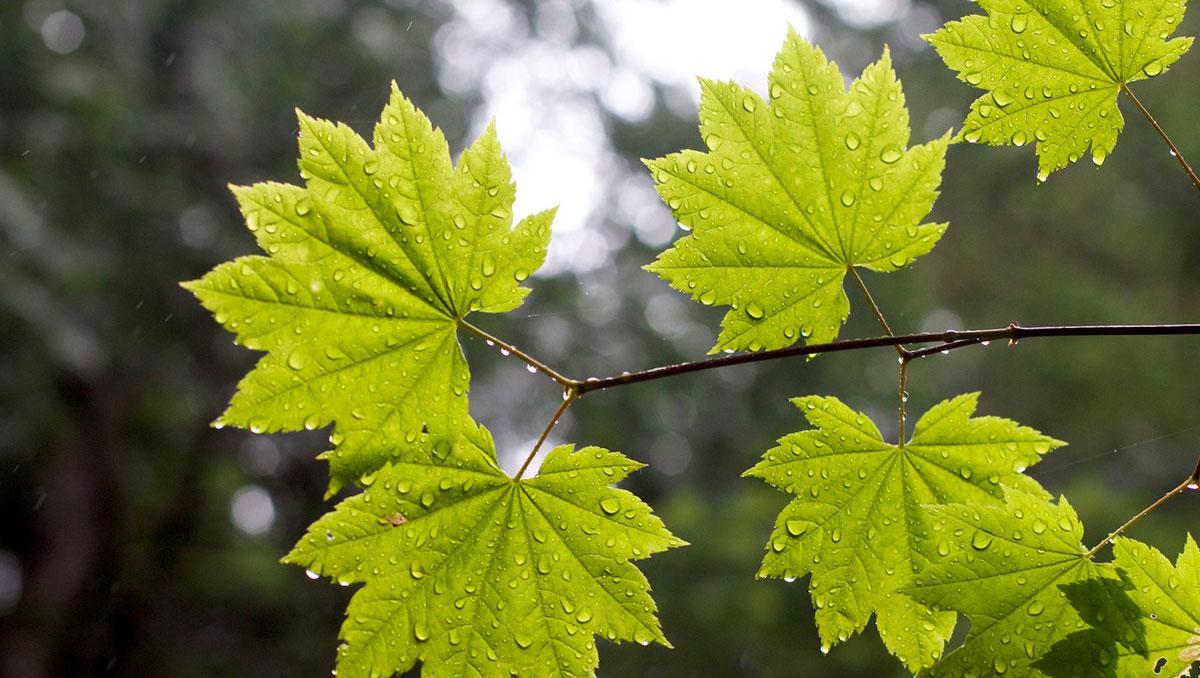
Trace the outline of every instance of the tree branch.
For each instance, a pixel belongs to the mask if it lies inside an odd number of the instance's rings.
[[[735,365],[768,361],[796,356],[859,350],[878,347],[938,342],[937,346],[930,347],[911,352],[910,358],[915,358],[995,340],[1007,339],[1011,346],[1021,339],[1046,337],[1200,335],[1200,324],[1035,326],[1024,327],[1014,323],[1004,328],[969,330],[957,330],[845,340],[751,353],[731,354],[709,359],[659,367],[602,378],[590,378],[578,383],[578,396],[593,391]]]

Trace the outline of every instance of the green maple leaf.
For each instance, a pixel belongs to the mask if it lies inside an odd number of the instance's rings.
[[[1091,148],[1093,161],[1099,166],[1112,151],[1124,122],[1116,101],[1123,85],[1162,73],[1191,47],[1192,37],[1166,40],[1182,21],[1186,0],[979,0],[987,16],[976,15],[952,22],[927,38],[960,80],[988,91],[974,102],[957,138],[996,145],[1035,143],[1039,162],[1039,180],[1077,160]]]
[[[300,167],[306,187],[269,183],[233,188],[249,228],[269,256],[246,256],[217,267],[199,280],[184,284],[245,346],[268,353],[240,383],[228,409],[217,422],[264,432],[320,428],[336,421],[335,450],[329,453],[333,489],[385,464],[402,441],[410,443],[424,430],[450,431],[466,417],[469,372],[456,338],[457,322],[472,311],[505,312],[518,306],[528,291],[519,284],[544,261],[553,211],[538,213],[511,227],[515,187],[492,125],[452,166],[445,137],[393,85],[392,97],[375,129],[374,148],[347,127],[300,115]]]
[[[886,442],[870,419],[833,398],[811,396],[793,400],[814,428],[785,436],[746,475],[760,478],[795,497],[777,519],[759,575],[790,579],[812,573],[810,586],[824,648],[862,630],[874,612],[878,630],[888,649],[914,671],[937,660],[954,627],[954,613],[934,611],[904,596],[899,590],[910,583],[920,539],[918,519],[927,505],[951,502],[985,506],[1002,506],[1004,484],[1044,493],[1022,470],[1038,462],[1041,456],[1064,443],[1000,417],[973,417],[979,394],[966,394],[933,406],[919,421],[910,441],[900,447]]]
[[[345,500],[311,527],[285,560],[347,583],[366,581],[350,602],[338,657],[338,676],[393,675],[423,661],[423,676],[591,675],[598,663],[594,634],[613,641],[668,644],[660,629],[646,579],[630,562],[681,544],[635,495],[610,486],[644,465],[601,448],[560,446],[549,452],[536,477],[513,481],[497,467],[491,437],[482,427],[451,444],[439,440],[426,454],[414,453],[379,470],[363,493]]]
[[[1061,638],[1085,624],[1060,590],[1059,586],[1103,575],[1106,568],[1092,563],[1081,544],[1083,527],[1064,497],[1054,504],[1043,495],[1007,489],[1005,506],[956,505],[927,507],[921,516],[922,534],[916,544],[918,569],[913,583],[904,591],[918,601],[938,609],[962,612],[972,624],[964,643],[928,670],[931,676],[1040,675],[1030,664]]]
[[[1132,539],[1119,538],[1114,542],[1115,566],[1120,577],[1119,585],[1111,580],[1093,580],[1064,588],[1071,603],[1092,628],[1071,634],[1057,644],[1035,666],[1053,677],[1094,676],[1185,676],[1200,662],[1200,550],[1189,533],[1183,552],[1174,565],[1157,549]]]
[[[853,265],[877,271],[896,271],[930,250],[943,234],[946,224],[920,224],[937,196],[948,137],[909,149],[908,111],[887,51],[845,91],[841,72],[817,49],[791,31],[769,77],[770,106],[747,87],[701,79],[700,129],[709,152],[685,151],[647,162],[662,197],[681,224],[692,230],[647,268],[704,305],[731,305],[714,350],[769,349],[791,345],[803,337],[811,344],[832,341],[850,311],[842,280]]]

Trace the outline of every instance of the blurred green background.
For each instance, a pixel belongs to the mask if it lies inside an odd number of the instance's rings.
[[[479,324],[578,378],[698,358],[712,345],[721,312],[691,303],[642,269],[678,232],[637,159],[697,146],[694,73],[741,80],[759,89],[789,22],[854,75],[890,44],[912,111],[914,143],[929,140],[960,121],[976,92],[956,81],[918,36],[975,8],[969,3],[908,0],[714,1],[556,0],[205,2],[197,0],[11,0],[0,4],[0,607],[0,674],[17,678],[66,675],[325,675],[332,668],[338,624],[351,592],[276,563],[307,525],[325,511],[324,433],[264,437],[208,427],[257,356],[237,346],[177,283],[254,248],[225,185],[271,179],[297,182],[294,107],[368,132],[394,80],[446,133],[456,153],[494,116],[518,178],[518,213],[561,204],[549,261],[525,306],[509,316],[477,318]],[[651,465],[628,482],[691,546],[644,562],[673,650],[601,644],[602,675],[898,676],[872,629],[821,657],[804,583],[753,580],[762,545],[786,497],[740,476],[777,437],[803,426],[787,397],[828,393],[876,416],[885,434],[895,436],[895,353],[882,349],[721,370],[592,395],[574,407],[551,441],[609,446]],[[952,223],[939,248],[902,273],[867,278],[897,331],[1066,323],[1152,323],[1197,321],[1196,271],[1200,263],[1200,199],[1143,119],[1123,100],[1128,126],[1102,171],[1085,161],[1036,185],[1033,148],[952,147],[934,219]],[[1072,443],[1031,472],[1078,507],[1093,542],[1185,477],[1200,450],[1200,341],[1190,338],[1037,340],[964,350],[913,365],[911,413],[966,390],[983,390],[981,412],[1010,417]],[[472,412],[493,431],[510,469],[559,403],[553,384],[465,336],[473,371]],[[1192,53],[1166,75],[1134,87],[1186,154],[1200,161],[1200,55]],[[1174,556],[1194,518],[1200,496],[1183,496],[1132,532]],[[851,291],[853,314],[843,337],[878,334],[861,298]],[[1194,8],[1180,32],[1195,35],[1200,27]]]

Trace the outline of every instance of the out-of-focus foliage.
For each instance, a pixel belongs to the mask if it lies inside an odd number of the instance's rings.
[[[657,4],[653,22],[634,3],[459,1],[209,3],[167,0],[108,3],[20,0],[0,4],[0,426],[0,673],[7,675],[320,675],[335,662],[329,642],[351,594],[276,563],[309,523],[324,511],[326,435],[311,432],[270,437],[207,427],[254,362],[177,284],[255,247],[225,186],[295,175],[295,106],[368,133],[392,79],[442,127],[455,155],[495,116],[523,196],[535,187],[539,155],[566,148],[545,165],[590,191],[565,197],[534,194],[526,211],[561,202],[546,268],[521,311],[486,320],[488,328],[578,378],[699,357],[714,343],[720,314],[684,299],[641,270],[674,234],[640,159],[698,147],[693,73],[732,78],[695,63],[706,54],[734,55],[780,44],[789,18],[847,72],[858,72],[888,44],[908,96],[914,142],[926,143],[963,119],[972,98],[918,36],[967,11],[959,2],[780,2],[774,12],[692,1]],[[894,675],[900,670],[872,637],[854,637],[823,658],[803,587],[753,579],[763,542],[786,498],[738,475],[795,422],[787,398],[802,391],[831,393],[868,413],[894,438],[895,352],[877,351],[726,370],[588,396],[555,434],[626,452],[651,467],[626,481],[690,547],[644,562],[672,649],[602,646],[606,675],[827,675]],[[897,331],[1059,322],[1171,322],[1200,314],[1193,276],[1200,267],[1195,195],[1155,135],[1121,103],[1129,124],[1102,171],[1075,165],[1035,190],[1026,150],[953,145],[933,220],[954,223],[936,252],[874,287]],[[959,351],[913,365],[910,406],[918,412],[954,393],[984,387],[989,409],[1072,443],[1030,473],[1053,490],[1067,489],[1094,542],[1186,474],[1200,437],[1194,413],[1200,386],[1187,367],[1200,359],[1195,341],[1166,339],[1044,341]],[[473,416],[490,424],[501,450],[526,450],[557,404],[558,387],[471,338]],[[1200,94],[1200,61],[1189,57],[1134,88],[1190,159],[1200,153],[1200,132],[1193,123]],[[1138,526],[1134,537],[1178,553],[1189,500],[1184,497]],[[842,336],[874,335],[873,318],[854,311]],[[636,49],[660,39],[692,32],[646,57]],[[1192,12],[1178,32],[1195,35],[1199,22]],[[764,80],[742,79],[766,97]]]

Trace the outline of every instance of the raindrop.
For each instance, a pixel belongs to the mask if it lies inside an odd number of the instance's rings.
[[[983,550],[988,548],[991,544],[993,540],[992,535],[982,530],[976,530],[972,538],[972,547],[978,550]]]
[[[615,515],[621,510],[620,502],[615,497],[606,497],[600,500],[599,505],[604,512],[609,515]]]

